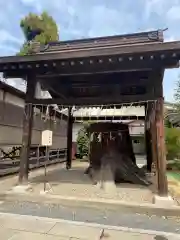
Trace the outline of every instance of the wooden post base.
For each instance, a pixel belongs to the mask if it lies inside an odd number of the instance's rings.
[[[175,206],[177,206],[177,203],[175,202],[171,196],[163,197],[156,195],[154,195],[153,199],[153,203],[157,206],[163,208],[167,208]]]

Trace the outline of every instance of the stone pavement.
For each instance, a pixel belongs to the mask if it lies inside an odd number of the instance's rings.
[[[117,240],[121,239],[132,240],[151,240],[155,239],[168,240],[176,240],[180,239],[180,235],[167,233],[146,231],[144,230],[131,229],[118,227],[110,227],[103,225],[94,224],[68,221],[57,219],[42,218],[38,217],[20,215],[12,214],[0,213],[0,236],[2,240],[24,240],[24,239],[28,240],[32,239],[41,240],[75,240],[96,240],[100,239]]]

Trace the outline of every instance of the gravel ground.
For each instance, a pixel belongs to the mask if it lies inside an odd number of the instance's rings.
[[[150,230],[169,232],[176,233],[180,234],[180,219],[176,218],[169,218],[154,216],[149,216],[145,215],[137,214],[115,210],[97,209],[93,208],[81,207],[66,207],[62,205],[56,204],[41,204],[26,202],[5,202],[0,205],[0,211],[2,212],[36,216],[54,218],[59,218],[69,220],[87,222],[110,225],[141,229]]]
[[[93,198],[107,199],[120,200],[129,202],[134,201],[132,202],[147,203],[152,203],[152,197],[153,197],[151,188],[154,186],[146,187],[139,185],[132,184],[122,183],[117,186],[116,190],[111,192],[108,194],[102,189],[92,184],[92,182],[88,176],[84,174],[85,169],[89,166],[87,162],[77,162],[79,161],[73,163],[73,168],[68,172],[63,165],[57,165],[57,167],[51,171],[48,170],[47,173],[46,180],[51,188],[50,194],[57,195],[74,197],[94,199]],[[44,188],[44,173],[42,170],[41,174],[38,174],[29,178],[33,188],[32,193],[39,194]]]

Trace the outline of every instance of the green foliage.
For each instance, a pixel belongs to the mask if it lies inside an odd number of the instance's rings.
[[[24,43],[20,50],[20,52],[16,55],[21,56],[23,56],[29,54],[31,51],[31,45],[27,43]]]
[[[168,116],[165,120],[164,118],[164,123],[165,127],[170,128],[172,127],[172,124],[168,118]]]
[[[180,76],[179,79],[176,83],[176,87],[174,91],[174,97],[176,104],[175,104],[177,112],[177,114],[180,114]]]
[[[21,20],[20,25],[21,28],[24,34],[26,40],[20,51],[18,55],[25,55],[31,52],[31,45],[27,43],[30,41],[40,42],[42,44],[46,44],[50,42],[58,41],[59,40],[58,29],[57,25],[53,18],[50,16],[45,12],[44,12],[40,15],[38,15],[30,13],[30,14]]]
[[[176,158],[179,158],[180,156],[180,129],[176,128],[169,128],[167,126],[165,130],[166,134],[166,150],[167,158],[168,160],[172,160]]]
[[[180,171],[180,161],[178,160],[174,160],[176,161],[171,162],[173,161],[169,161],[167,164],[167,170],[176,171]],[[179,176],[179,181],[180,179],[180,174]]]
[[[180,79],[176,82],[176,86],[174,96],[175,101],[180,104]]]
[[[86,156],[88,155],[89,147],[90,135],[89,137],[88,130],[87,132],[90,122],[85,122],[83,127],[79,130],[77,140],[77,144],[78,152],[80,156],[81,157]]]
[[[166,148],[167,160],[169,160],[180,159],[180,129],[178,128],[172,127],[174,126],[178,126],[180,117],[179,118],[180,112],[180,78],[176,83],[176,88],[174,92],[174,98],[176,102],[172,107],[174,108],[169,110],[167,109],[166,108],[165,121],[166,144]],[[179,167],[179,162],[178,160],[174,160],[176,161],[168,164],[178,167],[176,165],[178,164]]]

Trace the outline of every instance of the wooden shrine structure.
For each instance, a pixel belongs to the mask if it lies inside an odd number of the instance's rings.
[[[28,175],[28,160],[31,137],[33,106],[39,104],[41,105],[52,104],[67,106],[69,110],[68,131],[67,129],[68,139],[67,168],[71,168],[72,124],[73,120],[71,112],[73,106],[111,105],[122,104],[144,104],[146,108],[146,131],[148,155],[150,159],[150,167],[152,161],[156,164],[158,179],[158,192],[160,196],[167,196],[168,192],[166,174],[166,161],[164,139],[163,104],[163,77],[165,69],[179,67],[180,51],[180,41],[170,42],[163,42],[163,31],[154,31],[117,36],[78,40],[52,43],[43,46],[38,43],[33,43],[33,50],[30,55],[22,56],[16,56],[0,57],[0,71],[3,72],[5,77],[22,78],[26,79],[27,83],[26,103],[24,120],[20,169],[20,183],[27,181]],[[47,89],[51,95],[53,99],[39,99],[35,97],[35,91],[37,82],[39,82],[43,88]]]

